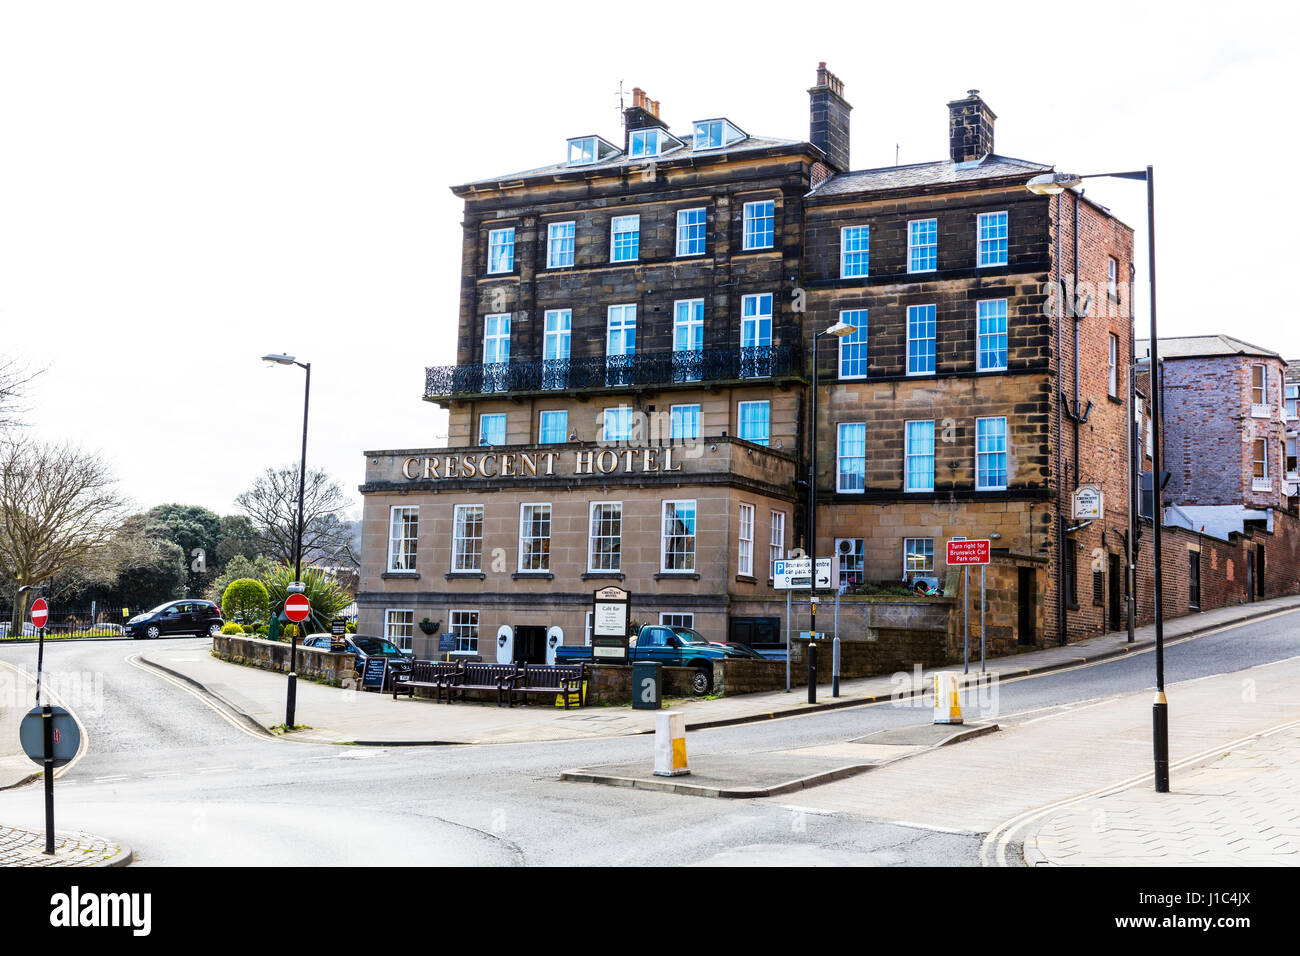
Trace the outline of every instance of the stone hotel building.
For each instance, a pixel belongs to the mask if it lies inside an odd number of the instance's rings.
[[[1034,196],[1025,183],[1052,167],[996,154],[993,113],[975,91],[948,105],[949,157],[932,163],[854,172],[849,161],[849,106],[840,80],[821,64],[811,91],[808,140],[780,139],[748,133],[741,118],[706,116],[673,131],[644,92],[635,89],[620,137],[576,136],[556,164],[453,187],[464,205],[457,364],[426,369],[425,398],[450,410],[448,446],[366,451],[360,628],[407,644],[425,618],[486,659],[545,661],[547,644],[588,640],[592,591],[611,582],[629,591],[634,620],[688,623],[713,640],[778,642],[785,595],[771,588],[772,561],[807,545],[811,400],[819,402],[814,480],[819,554],[838,552],[844,592],[927,577],[942,581],[944,540],[954,536],[994,538],[990,639],[1030,644],[1095,633],[1117,609],[1080,598],[1078,569],[1102,565],[1108,594],[1123,581],[1117,562],[1127,521],[1128,375],[1134,356],[1127,292],[1132,271],[1132,231],[1080,193]],[[1097,485],[1106,497],[1104,519],[1073,521],[1070,495],[1081,482]],[[817,344],[820,388],[812,395],[813,335],[839,322],[855,328],[846,338],[822,336]]]

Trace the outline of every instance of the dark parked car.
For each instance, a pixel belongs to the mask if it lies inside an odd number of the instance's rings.
[[[187,599],[169,602],[130,619],[125,626],[126,633],[133,638],[154,638],[179,634],[214,635],[219,633],[224,623],[219,607],[211,601]]]
[[[389,673],[398,676],[404,676],[410,673],[412,666],[412,659],[408,654],[389,641],[381,638],[351,634],[345,636],[345,642],[349,651],[353,652],[355,656],[357,674],[364,672],[365,660],[370,657],[381,656],[389,659]],[[303,646],[329,649],[333,640],[332,635],[327,633],[316,633],[307,636],[302,642]]]

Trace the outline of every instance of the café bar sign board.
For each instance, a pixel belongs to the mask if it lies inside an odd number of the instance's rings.
[[[403,460],[402,473],[407,480],[445,480],[468,479],[571,477],[597,475],[680,472],[682,468],[680,457],[673,454],[683,449],[668,447],[631,448],[617,447],[576,449],[567,451],[505,452],[412,456]]]
[[[628,661],[629,637],[628,633],[630,593],[616,586],[609,586],[595,590],[593,598],[592,639],[592,654],[594,662],[624,664]]]
[[[1072,496],[1073,514],[1073,519],[1101,519],[1104,514],[1104,498],[1102,490],[1098,486],[1091,484],[1085,484],[1079,486]]]

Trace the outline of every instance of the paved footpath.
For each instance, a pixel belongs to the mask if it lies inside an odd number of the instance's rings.
[[[536,700],[528,707],[500,708],[493,703],[441,704],[425,700],[338,689],[302,680],[298,681],[296,721],[312,729],[293,733],[293,739],[332,743],[517,743],[650,733],[654,730],[655,712],[634,710],[629,706],[593,706],[567,711]],[[828,670],[816,705],[808,705],[803,687],[710,700],[671,701],[671,707],[684,713],[688,730],[809,712],[822,708],[859,704],[929,690],[931,671],[841,681],[841,698],[830,698]],[[143,649],[141,658],[201,686],[257,726],[272,727],[285,721],[285,675],[224,662],[212,657],[203,644]],[[1138,629],[1131,645],[1125,635],[1112,633],[1061,647],[1054,647],[988,660],[986,669],[1003,681],[1151,647],[1155,630],[1150,626]],[[1176,618],[1165,625],[1166,641],[1300,606],[1298,595]],[[971,669],[972,680],[978,670],[977,658]]]
[[[132,859],[132,851],[127,847],[108,839],[81,833],[55,833],[55,853],[52,857],[45,854],[45,833],[31,830],[0,826],[0,866],[34,866],[108,867],[128,865]]]
[[[1169,794],[1157,794],[1149,784],[1078,802],[1050,816],[1024,844],[1024,860],[1031,865],[1207,866],[1294,866],[1300,863],[1300,730],[1300,725],[1258,737],[1176,777]]]

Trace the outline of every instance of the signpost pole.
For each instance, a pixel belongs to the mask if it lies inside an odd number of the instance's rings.
[[[42,707],[43,742],[44,750],[44,787],[46,830],[46,840],[45,853],[52,856],[55,852],[54,821],[54,754],[53,745],[54,722],[52,709],[48,702]],[[44,629],[40,629],[42,643]]]
[[[786,641],[786,693],[790,692],[791,688],[791,618],[791,595],[789,590],[787,590]]]
[[[981,564],[980,580],[981,588],[980,617],[981,657],[981,675],[984,675],[986,671],[985,660],[986,640],[985,642],[985,600],[986,596],[985,581],[985,573],[987,565]]]
[[[839,688],[841,645],[838,630],[838,623],[840,603],[840,594],[836,588],[834,612],[833,663],[832,686],[832,696],[836,698],[840,696]]]
[[[963,572],[964,578],[963,589],[963,674],[968,674],[969,622],[969,565],[965,565]]]

